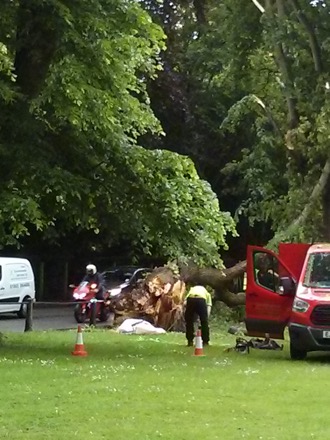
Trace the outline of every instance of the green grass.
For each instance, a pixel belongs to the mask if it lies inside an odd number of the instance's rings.
[[[294,362],[289,359],[287,344],[283,351],[270,351],[254,350],[246,355],[224,350],[235,345],[235,337],[224,332],[212,333],[212,346],[204,348],[205,357],[194,357],[192,348],[186,347],[183,333],[154,336],[120,335],[111,330],[93,330],[83,332],[84,343],[89,357],[79,358],[71,355],[76,339],[76,332],[34,332],[22,334],[6,334],[0,348],[1,403],[0,408],[0,439],[23,439],[34,440],[79,438],[85,439],[142,440],[152,439],[180,440],[197,439],[272,439],[330,439],[328,382],[330,371],[330,357],[326,355],[309,355],[307,361]]]

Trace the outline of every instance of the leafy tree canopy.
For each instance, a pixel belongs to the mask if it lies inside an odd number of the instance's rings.
[[[221,264],[218,254],[219,246],[225,246],[225,233],[234,232],[234,223],[229,215],[220,211],[217,199],[207,183],[200,180],[191,161],[187,158],[164,151],[148,151],[138,146],[139,138],[146,133],[161,134],[162,128],[152,112],[146,86],[147,80],[153,79],[162,68],[160,53],[165,50],[165,38],[162,30],[140,6],[138,2],[126,0],[12,0],[6,0],[0,19],[0,157],[2,165],[0,197],[0,222],[1,246],[20,246],[25,237],[30,235],[48,243],[63,243],[63,236],[91,231],[90,245],[95,242],[110,247],[124,238],[130,241],[136,252],[153,253],[167,257],[185,256],[215,264]]]
[[[144,5],[162,26],[168,37],[168,49],[163,58],[166,69],[161,73],[160,80],[151,84],[152,106],[166,127],[167,137],[163,139],[163,147],[183,152],[193,158],[201,175],[206,176],[222,201],[232,210],[236,209],[237,219],[244,219],[259,228],[270,225],[276,243],[280,240],[329,240],[330,202],[329,119],[329,5],[326,1],[282,0],[193,0],[143,0]]]
[[[274,233],[274,245],[280,240],[294,240],[303,241],[329,239],[328,227],[329,213],[329,126],[328,122],[329,110],[329,7],[323,1],[311,3],[298,0],[282,1],[269,0],[257,2],[251,0],[242,7],[242,13],[258,3],[260,19],[259,43],[247,58],[242,78],[246,85],[246,94],[232,106],[222,124],[224,130],[234,133],[240,128],[256,135],[253,144],[243,143],[241,157],[225,167],[227,174],[239,173],[247,191],[239,209],[240,213],[249,217],[250,222],[271,222]],[[237,31],[233,29],[230,35],[234,37]],[[255,38],[251,28],[250,38]]]

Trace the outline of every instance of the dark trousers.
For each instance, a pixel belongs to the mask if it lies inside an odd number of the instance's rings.
[[[194,322],[197,314],[199,318],[201,323],[201,331],[203,343],[209,343],[209,329],[208,320],[207,305],[205,299],[201,298],[188,297],[186,303],[185,317],[186,329],[186,338],[188,342],[193,342],[195,334],[194,329]]]
[[[95,296],[96,299],[99,300],[104,300],[104,290],[101,286]]]

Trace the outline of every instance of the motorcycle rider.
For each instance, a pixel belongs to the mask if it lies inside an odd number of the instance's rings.
[[[96,266],[93,264],[88,264],[86,267],[86,274],[83,279],[82,281],[85,281],[91,284],[93,283],[97,284],[98,289],[96,293],[95,298],[99,300],[104,300],[104,293],[105,289],[103,283],[103,279],[101,275],[97,270]]]

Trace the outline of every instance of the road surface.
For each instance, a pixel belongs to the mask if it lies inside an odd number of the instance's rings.
[[[56,330],[75,329],[78,325],[74,318],[73,312],[74,304],[69,305],[65,304],[61,305],[42,305],[42,306],[35,303],[33,309],[33,321],[32,330]],[[25,326],[25,319],[19,319],[16,314],[0,314],[0,332],[24,332]],[[96,327],[109,327],[110,322],[101,323],[97,320]],[[88,326],[88,321],[85,322]]]

